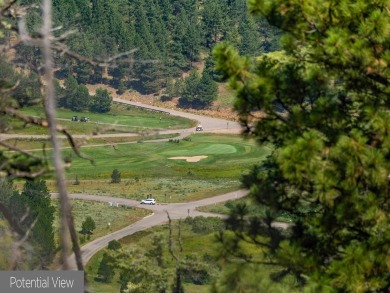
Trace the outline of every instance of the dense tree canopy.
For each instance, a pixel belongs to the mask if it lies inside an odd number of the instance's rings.
[[[15,268],[24,269],[47,269],[52,262],[56,251],[56,247],[54,239],[54,231],[53,227],[54,217],[54,208],[51,203],[50,195],[45,182],[41,180],[27,181],[24,186],[22,192],[17,191],[11,184],[3,178],[0,178],[0,204],[1,210],[0,219],[6,218],[11,225],[12,230],[21,233],[26,233],[26,242],[21,243],[23,250],[16,258]],[[11,261],[12,256],[7,256],[8,261]],[[8,215],[7,210],[13,212]],[[2,232],[6,234],[5,228]],[[19,222],[19,218],[24,220]]]
[[[298,287],[304,287],[307,292],[388,292],[390,284],[390,265],[389,260],[390,242],[389,161],[390,89],[389,85],[390,35],[389,1],[299,1],[291,0],[269,1],[250,0],[251,13],[264,15],[270,23],[287,32],[284,41],[285,53],[269,54],[255,60],[241,57],[237,51],[223,43],[215,49],[218,66],[237,93],[236,109],[240,115],[248,136],[253,136],[261,143],[273,143],[274,151],[262,164],[253,168],[243,181],[255,203],[264,207],[266,214],[243,221],[247,209],[243,206],[236,207],[228,223],[237,236],[223,238],[227,251],[229,246],[237,248],[233,243],[249,241],[266,255],[260,262],[274,264],[273,279],[280,280],[289,275],[296,277]],[[292,222],[288,230],[281,230],[272,225],[282,214],[288,214]],[[236,250],[234,255],[251,261],[252,256]],[[240,277],[230,282],[230,288],[238,288]]]
[[[112,98],[107,90],[102,89],[98,88],[96,91],[95,95],[91,97],[90,106],[89,106],[91,111],[93,112],[100,113],[105,113],[110,111],[112,102]]]
[[[63,28],[54,32],[59,35],[67,30],[77,30],[77,33],[69,35],[65,41],[70,50],[89,58],[103,58],[134,49],[138,50],[128,57],[142,62],[124,63],[118,67],[108,70],[116,76],[110,82],[117,88],[122,80],[122,85],[130,89],[138,90],[144,93],[154,93],[166,85],[167,78],[179,78],[183,71],[191,70],[194,62],[201,60],[204,55],[208,55],[211,48],[217,43],[223,40],[228,40],[236,45],[241,52],[256,55],[279,48],[279,34],[262,19],[256,19],[247,14],[245,0],[208,0],[204,1],[148,0],[144,1],[136,0],[54,0],[53,5],[55,26]],[[72,60],[59,55],[55,58],[57,65],[56,75],[61,78],[72,72],[79,83],[100,83],[103,79],[101,68],[93,66],[85,62]],[[36,64],[40,57],[39,51],[32,47],[21,45],[17,47],[17,58]],[[41,19],[37,9],[28,9],[27,25],[31,32],[36,32]],[[35,0],[19,1],[22,6],[40,2]]]

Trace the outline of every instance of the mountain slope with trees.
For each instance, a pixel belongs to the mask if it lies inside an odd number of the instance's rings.
[[[93,66],[87,62],[71,60],[59,55],[55,58],[58,70],[56,76],[63,79],[73,74],[79,84],[105,83],[115,87],[120,92],[130,89],[138,91],[144,95],[158,92],[174,80],[181,78],[183,73],[191,70],[195,62],[202,60],[208,55],[215,44],[221,41],[228,41],[235,45],[242,53],[256,56],[279,48],[279,32],[267,24],[263,18],[255,18],[247,13],[246,0],[208,0],[200,2],[195,0],[131,0],[54,0],[53,4],[55,25],[62,28],[54,32],[59,35],[71,30],[77,32],[67,36],[65,42],[69,50],[88,58],[98,57],[104,59],[113,55],[135,50],[126,61],[108,69],[109,80],[103,67]],[[33,61],[40,58],[39,53],[33,48],[20,45],[17,49],[19,61]],[[27,26],[30,31],[35,33],[40,22],[39,10],[30,7],[27,18]],[[186,106],[205,107],[212,102],[213,94],[206,93],[203,88],[203,100],[199,103],[186,103]],[[20,1],[21,5],[29,5],[39,3],[37,0]],[[202,80],[206,85],[210,84],[213,89],[216,85],[212,81]]]

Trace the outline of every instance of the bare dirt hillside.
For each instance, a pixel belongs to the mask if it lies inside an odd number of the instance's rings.
[[[116,94],[116,89],[107,85],[103,84],[95,84],[93,85],[87,85],[88,88],[91,94],[94,94],[97,88],[101,88],[106,89],[110,92],[112,96],[123,99],[161,107],[183,111],[189,112],[191,113],[236,121],[238,120],[236,113],[232,109],[233,93],[224,85],[219,85],[219,98],[214,103],[210,109],[206,110],[192,110],[188,109],[184,110],[177,107],[177,102],[178,98],[174,98],[173,100],[165,102],[160,101],[159,95],[142,95],[135,91],[127,91],[121,95]]]

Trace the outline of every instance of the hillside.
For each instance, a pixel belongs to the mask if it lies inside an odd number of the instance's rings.
[[[245,0],[207,0],[203,1],[189,0],[182,1],[174,0],[64,0],[53,1],[55,26],[61,27],[54,32],[59,36],[70,31],[75,31],[65,38],[63,42],[70,50],[85,58],[85,62],[77,62],[56,55],[57,78],[64,79],[70,74],[76,77],[79,84],[104,84],[113,88],[120,94],[128,92],[134,96],[144,95],[143,102],[170,101],[166,106],[176,105],[188,109],[210,109],[220,113],[224,101],[216,101],[218,96],[224,97],[225,88],[215,84],[220,78],[213,68],[214,64],[210,58],[210,52],[216,43],[226,41],[234,45],[243,55],[256,56],[279,49],[280,33],[263,19],[253,17],[248,14]],[[20,45],[16,46],[15,61],[34,63],[39,57],[39,51],[32,47]],[[29,9],[26,17],[28,30],[35,33],[41,21],[38,9]],[[134,52],[117,58],[117,64],[109,68],[91,65],[88,60],[101,60],[130,51]],[[21,5],[37,4],[37,0],[20,1]],[[197,76],[190,79],[193,67],[200,69]],[[230,111],[222,116],[232,119],[233,115]]]

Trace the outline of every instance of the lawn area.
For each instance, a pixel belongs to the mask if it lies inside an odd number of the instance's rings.
[[[78,131],[81,126],[81,130],[86,127],[83,133],[85,133],[89,128],[93,129],[97,127],[103,129],[113,125],[120,130],[124,131],[131,129],[138,132],[143,130],[160,129],[174,129],[189,128],[195,126],[196,122],[184,118],[162,113],[158,113],[129,106],[113,103],[112,110],[108,113],[88,113],[90,112],[80,113],[74,112],[68,109],[57,109],[57,117],[60,119],[66,119],[61,121],[61,124],[65,124],[70,131]],[[22,108],[21,111],[23,114],[40,117],[44,117],[44,112],[42,107],[36,106]],[[80,122],[72,122],[70,118],[73,116],[83,117],[81,116],[89,117],[90,121],[86,123]]]
[[[72,158],[72,166],[67,171],[68,185],[70,192],[79,193],[88,193],[124,197],[140,200],[150,193],[160,202],[181,202],[208,197],[240,189],[240,175],[247,173],[253,165],[262,161],[269,152],[268,147],[261,148],[253,141],[244,139],[237,135],[197,134],[191,136],[189,141],[183,140],[178,143],[169,142],[143,143],[111,146],[88,148],[83,148],[82,152],[95,160],[95,166],[86,160],[78,158],[72,154],[71,150],[64,150],[65,156]],[[208,156],[197,162],[187,162],[186,160],[170,159],[179,156]],[[121,173],[122,182],[117,184],[110,184],[111,174],[115,168]],[[55,186],[51,178],[47,177],[48,186],[51,191],[55,191]],[[76,177],[80,184],[75,186]]]
[[[95,221],[96,227],[89,239],[85,238],[83,243],[83,236],[79,234],[81,245],[85,243],[130,225],[135,222],[150,214],[150,211],[144,209],[129,207],[110,207],[108,203],[92,201],[78,200],[71,200],[72,209],[76,231],[80,231],[82,223],[87,216],[91,216],[94,221]],[[59,230],[59,207],[58,209],[59,199],[53,199],[53,204],[56,208],[54,226],[55,235],[57,244],[58,244]]]
[[[74,140],[79,146],[83,147],[87,147],[93,145],[100,145],[107,144],[111,146],[118,144],[137,142],[147,140],[164,139],[173,138],[179,135],[177,134],[158,134],[154,135],[146,135],[142,136],[140,135],[125,137],[120,137],[100,138],[97,136],[93,136],[82,138],[75,137]],[[46,149],[51,148],[52,146],[49,138],[14,138],[12,139],[7,139],[6,143],[17,148],[25,150],[30,150],[41,149],[44,144]],[[68,140],[64,139],[60,139],[63,148],[69,148],[70,146]],[[0,145],[0,149],[7,149]]]
[[[237,135],[231,135],[196,133],[187,140],[182,140],[178,143],[168,142],[125,144],[113,143],[106,146],[87,147],[82,148],[82,152],[96,161],[94,166],[87,160],[76,157],[69,148],[64,151],[64,155],[72,159],[72,165],[67,171],[67,185],[71,193],[83,193],[114,196],[140,200],[151,194],[159,202],[183,202],[201,199],[233,191],[241,188],[240,177],[248,172],[253,165],[262,161],[271,150],[267,147],[260,148],[253,140],[245,140]],[[110,183],[113,169],[117,169],[121,174],[121,183]],[[197,162],[188,162],[182,159],[170,159],[176,157],[208,156]],[[45,178],[50,192],[56,192],[56,186],[52,178],[48,174]],[[108,142],[108,140],[93,138],[91,143]],[[46,153],[50,156],[50,149]],[[14,182],[17,186],[21,184]]]
[[[178,143],[166,142],[119,145],[115,148],[109,146],[83,149],[83,153],[88,156],[94,158],[96,165],[92,165],[87,161],[73,156],[73,165],[68,171],[68,178],[74,178],[77,174],[81,180],[95,179],[109,180],[113,169],[118,169],[121,173],[123,179],[138,178],[175,178],[206,179],[218,179],[222,178],[236,180],[254,164],[261,162],[269,152],[268,148],[261,148],[253,141],[245,140],[237,135],[195,134],[190,137],[190,141],[182,140]],[[197,162],[188,162],[182,159],[171,159],[172,157],[208,156]],[[71,156],[70,151],[65,151],[65,155]]]

